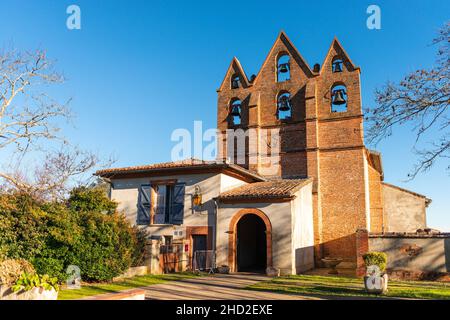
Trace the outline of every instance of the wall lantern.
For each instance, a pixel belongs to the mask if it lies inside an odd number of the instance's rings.
[[[200,206],[202,203],[202,194],[200,186],[196,185],[198,186],[195,186],[195,191],[193,197],[193,205],[196,206]]]

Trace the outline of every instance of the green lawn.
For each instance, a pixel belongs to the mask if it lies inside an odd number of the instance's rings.
[[[300,275],[275,278],[249,286],[247,289],[291,294],[308,295],[320,297],[320,296],[343,297],[360,297],[373,298],[382,296],[367,294],[364,289],[363,280],[358,278],[327,276]],[[388,292],[384,297],[418,298],[416,299],[450,299],[450,283],[413,281],[389,281]]]
[[[78,299],[94,295],[110,293],[142,287],[158,284],[173,280],[177,280],[196,277],[199,276],[192,273],[178,273],[176,274],[153,275],[137,276],[119,282],[94,284],[83,284],[80,289],[62,289],[59,293],[58,300],[65,300]]]

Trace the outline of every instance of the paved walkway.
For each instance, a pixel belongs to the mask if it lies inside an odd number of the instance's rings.
[[[225,299],[236,300],[319,300],[318,298],[295,295],[282,294],[276,293],[255,291],[251,290],[244,290],[242,289],[257,282],[271,279],[263,275],[253,274],[244,274],[240,273],[227,275],[221,274],[216,274],[212,276],[197,278],[172,281],[162,284],[154,285],[144,288],[146,292],[146,299],[159,300],[221,300]]]

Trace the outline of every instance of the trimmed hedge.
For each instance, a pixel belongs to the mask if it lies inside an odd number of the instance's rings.
[[[365,254],[364,253],[363,258],[366,267],[373,265],[377,265],[380,269],[381,272],[384,272],[386,270],[387,262],[387,257],[386,253],[382,252],[369,252]]]

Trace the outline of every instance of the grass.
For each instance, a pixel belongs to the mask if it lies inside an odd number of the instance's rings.
[[[58,300],[68,300],[79,299],[90,296],[102,294],[118,292],[123,290],[127,290],[164,283],[168,281],[178,280],[197,277],[198,275],[191,273],[178,273],[174,274],[152,275],[137,276],[117,282],[111,283],[88,284],[82,285],[81,289],[62,289],[58,295]]]
[[[289,294],[307,295],[321,297],[327,296],[332,298],[345,297],[379,298],[384,297],[409,298],[418,299],[450,299],[450,284],[439,282],[411,281],[389,281],[388,286],[388,293],[382,296],[366,293],[364,287],[363,280],[359,278],[328,276],[300,275],[288,276],[276,278],[270,280],[257,283],[246,288],[251,290],[266,291]]]

